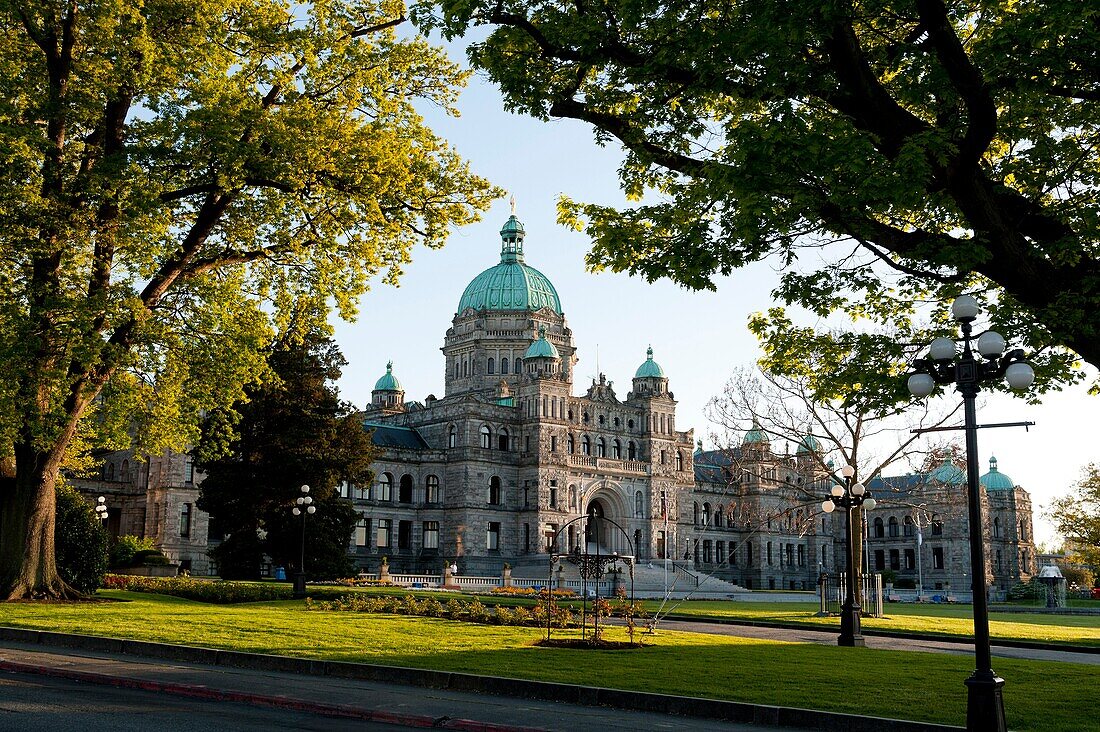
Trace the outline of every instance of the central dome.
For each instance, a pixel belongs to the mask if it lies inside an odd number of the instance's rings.
[[[501,230],[502,246],[500,263],[484,271],[472,280],[463,293],[456,312],[461,313],[468,308],[476,310],[524,310],[533,311],[548,307],[561,315],[562,309],[556,289],[545,275],[524,263],[523,248],[524,228],[513,213]]]

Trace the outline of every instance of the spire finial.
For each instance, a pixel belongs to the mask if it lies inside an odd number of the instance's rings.
[[[387,373],[392,373],[392,369],[393,363],[390,359],[387,363]]]
[[[653,350],[651,345],[650,344],[647,348],[647,359],[652,361],[653,357]]]

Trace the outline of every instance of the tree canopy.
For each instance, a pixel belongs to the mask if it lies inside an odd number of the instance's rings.
[[[865,367],[896,369],[934,334],[915,325],[923,303],[942,303],[931,330],[944,329],[942,305],[964,290],[981,296],[995,326],[1036,353],[1040,387],[1082,377],[1071,369],[1075,353],[1100,366],[1100,207],[1097,195],[1100,126],[1100,9],[1071,0],[1034,0],[1009,3],[978,0],[902,0],[819,2],[814,0],[558,2],[554,0],[454,0],[419,4],[413,19],[452,38],[484,25],[493,31],[469,47],[469,59],[501,87],[507,107],[541,119],[572,118],[591,124],[599,142],[617,141],[628,153],[620,172],[623,190],[639,204],[623,209],[563,199],[558,217],[593,237],[589,266],[672,280],[691,288],[712,288],[713,278],[769,257],[783,273],[776,295],[824,317],[838,311],[913,331],[901,354],[883,338],[872,337],[882,354]]]
[[[308,485],[318,513],[308,516],[306,562],[311,577],[329,579],[349,576],[352,568],[346,552],[357,517],[349,502],[338,497],[336,488],[342,481],[369,486],[373,478],[370,466],[378,452],[349,404],[341,402],[333,385],[346,362],[333,342],[313,335],[301,343],[277,345],[267,357],[274,379],[248,391],[246,401],[208,415],[203,436],[195,450],[196,466],[205,473],[197,506],[208,513],[226,538],[210,552],[224,578],[257,579],[264,554],[279,566],[299,568],[302,519],[293,517],[291,510],[303,484]]]
[[[497,193],[424,124],[416,105],[433,104],[449,110],[467,74],[421,37],[395,32],[404,19],[404,5],[393,0],[346,0],[288,5],[274,0],[49,1],[0,2],[0,289],[0,460],[0,597],[68,594],[53,566],[53,484],[72,446],[126,444],[137,434],[147,451],[184,446],[197,437],[201,410],[234,403],[263,371],[263,348],[292,316],[323,324],[332,303],[349,318],[372,276],[395,282],[414,245],[440,246],[453,226],[470,223]]]
[[[1049,515],[1058,531],[1065,540],[1064,549],[1068,557],[1075,561],[1100,569],[1100,464],[1092,463],[1082,471],[1082,476],[1072,492],[1058,499],[1052,504]]]

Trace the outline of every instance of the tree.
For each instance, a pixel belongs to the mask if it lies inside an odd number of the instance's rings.
[[[57,486],[55,530],[57,565],[60,577],[71,587],[83,593],[91,593],[100,587],[108,567],[108,534],[92,505],[70,486],[59,480]]]
[[[980,294],[997,325],[1035,351],[1042,379],[1080,379],[1064,346],[1100,367],[1100,205],[1094,193],[1100,168],[1100,27],[1096,10],[1071,0],[1002,3],[932,0],[821,3],[811,0],[562,3],[550,0],[471,0],[445,3],[420,2],[413,19],[453,39],[480,25],[494,30],[468,48],[471,61],[501,87],[506,107],[544,120],[560,116],[588,122],[600,143],[618,142],[628,153],[619,173],[625,193],[642,204],[625,209],[562,200],[558,218],[593,237],[588,266],[670,279],[690,288],[714,288],[712,277],[770,257],[784,273],[775,295],[823,317],[838,311],[887,323],[910,323],[923,302],[948,302],[962,290]],[[865,371],[897,369],[891,344],[880,340],[883,354],[864,363]],[[932,334],[919,329],[906,342],[925,345]],[[947,330],[941,308],[933,329]]]
[[[819,506],[844,464],[856,468],[851,480],[866,483],[897,463],[921,462],[934,453],[923,446],[923,437],[912,432],[914,428],[943,426],[959,409],[931,411],[928,403],[898,406],[878,404],[876,396],[857,388],[837,393],[832,375],[854,368],[857,353],[832,350],[825,353],[802,352],[796,360],[785,360],[783,372],[768,371],[763,360],[760,370],[740,370],[728,381],[722,394],[713,398],[708,406],[708,419],[725,432],[715,440],[726,447],[734,497],[727,505],[732,520],[756,532],[780,517],[764,508],[754,490],[742,482],[740,464],[744,456],[740,437],[749,429],[756,430],[773,444],[783,441],[796,447],[795,455],[785,455],[822,479],[783,485],[783,490],[794,497],[783,512],[804,517],[799,531],[813,530]],[[882,505],[894,503],[916,513],[924,511],[931,497],[898,490],[888,481],[883,481],[873,494]],[[852,536],[856,566],[862,566],[863,511],[853,512]]]
[[[1064,538],[1067,557],[1076,563],[1087,565],[1100,569],[1100,464],[1094,463],[1085,467],[1074,491],[1056,500],[1048,511],[1048,516],[1054,523],[1055,527]]]
[[[349,404],[341,401],[331,383],[338,379],[345,361],[333,341],[313,333],[299,343],[278,343],[267,357],[274,379],[249,390],[246,401],[211,415],[195,452],[197,467],[205,472],[197,507],[210,513],[227,538],[211,552],[223,577],[257,579],[264,554],[279,566],[298,567],[302,521],[290,513],[302,485],[307,483],[318,512],[308,518],[308,567],[314,579],[347,577],[352,568],[346,552],[357,517],[350,504],[336,493],[339,483],[368,484],[374,479],[370,467],[378,452]],[[232,424],[232,434],[226,440],[226,430]]]
[[[136,433],[142,450],[182,449],[197,438],[201,411],[237,402],[263,369],[263,348],[293,313],[323,323],[332,302],[348,318],[374,274],[395,283],[413,245],[441,246],[451,226],[469,223],[497,193],[424,125],[415,105],[428,102],[449,109],[467,75],[421,37],[396,34],[405,9],[396,0],[352,0],[288,5],[274,0],[51,3],[33,0],[0,3],[0,283],[6,295],[0,307],[0,456],[0,598],[74,595],[57,574],[54,541],[54,487],[60,467],[74,445],[128,444]]]

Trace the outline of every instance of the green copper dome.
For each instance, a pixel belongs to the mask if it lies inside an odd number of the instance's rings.
[[[743,442],[743,444],[767,444],[770,442],[768,437],[756,420],[753,420],[752,427],[745,435]]]
[[[662,368],[653,359],[653,350],[651,346],[647,349],[647,360],[640,365],[636,371],[634,378],[645,378],[650,377],[665,378],[665,374]]]
[[[980,483],[989,491],[1010,491],[1014,489],[1014,482],[1006,474],[999,472],[997,465],[997,458],[991,457],[989,462],[990,466],[990,470],[980,478]]]
[[[521,222],[512,214],[501,230],[502,246],[500,263],[484,271],[472,280],[463,293],[456,312],[461,313],[468,308],[476,310],[524,310],[533,311],[548,307],[561,315],[562,311],[559,297],[554,287],[545,275],[524,263],[523,248],[524,228]]]
[[[811,434],[807,434],[799,441],[795,454],[820,453],[821,449],[819,441]]]
[[[553,344],[545,339],[546,332],[545,327],[540,327],[539,332],[539,338],[533,342],[526,351],[523,358],[527,359],[543,357],[556,359],[560,358],[559,352]]]
[[[392,361],[388,361],[386,373],[375,382],[374,391],[402,391],[400,383],[392,373]]]
[[[967,480],[965,472],[960,468],[952,463],[949,457],[945,457],[944,462],[929,474],[929,480],[946,484],[961,485],[966,484]]]

